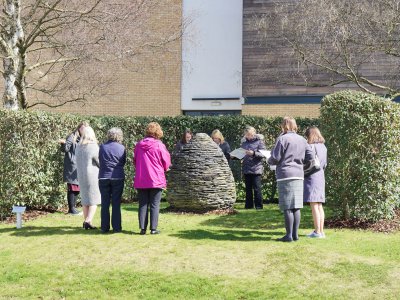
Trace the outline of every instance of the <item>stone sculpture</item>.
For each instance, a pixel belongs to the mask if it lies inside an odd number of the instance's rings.
[[[236,198],[235,182],[230,168],[224,155],[217,144],[206,134],[202,133],[197,133],[189,143],[184,145],[182,150],[175,152],[172,157],[172,166],[168,175],[168,194],[167,199],[172,209],[191,212],[205,212],[213,210],[227,210],[233,208]]]

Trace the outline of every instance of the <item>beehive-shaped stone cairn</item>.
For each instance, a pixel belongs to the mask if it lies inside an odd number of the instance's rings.
[[[183,146],[182,150],[175,152],[172,157],[172,165],[168,175],[168,201],[172,209],[191,212],[205,212],[213,210],[229,209],[233,208],[236,198],[235,184],[232,172],[224,155],[219,146],[206,134],[202,133],[197,133],[189,143]]]

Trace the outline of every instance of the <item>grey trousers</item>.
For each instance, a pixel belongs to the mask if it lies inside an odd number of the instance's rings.
[[[153,188],[155,189],[138,189],[139,208],[138,212],[139,224],[140,229],[147,230],[148,220],[148,211],[150,210],[150,230],[156,230],[158,226],[159,212],[161,197],[162,193],[162,189]]]

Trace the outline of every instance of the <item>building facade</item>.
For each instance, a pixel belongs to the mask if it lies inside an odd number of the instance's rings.
[[[152,18],[156,29],[165,26],[179,27],[182,23],[188,24],[181,40],[173,42],[170,52],[164,54],[161,65],[155,68],[145,68],[136,73],[110,64],[107,69],[119,80],[110,87],[108,94],[83,105],[79,103],[72,103],[56,108],[36,107],[47,110],[97,115],[145,116],[210,115],[239,114],[261,116],[276,116],[315,117],[319,115],[320,102],[323,96],[336,90],[332,88],[322,88],[318,89],[283,85],[259,76],[265,54],[262,47],[257,41],[258,37],[256,29],[252,25],[252,20],[255,15],[264,13],[271,9],[274,0],[165,0],[162,7]]]

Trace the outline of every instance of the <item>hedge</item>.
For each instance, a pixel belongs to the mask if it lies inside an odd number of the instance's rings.
[[[322,131],[325,137],[328,148],[328,167],[326,171],[326,188],[327,197],[337,217],[341,219],[356,219],[372,221],[392,218],[396,209],[399,205],[400,189],[400,105],[380,97],[362,93],[345,91],[326,96],[322,101],[321,116]]]
[[[267,147],[272,147],[276,137],[280,132],[280,126],[281,118],[268,118],[244,116],[202,117],[192,117],[184,116],[159,118],[155,117],[137,117],[85,116],[42,112],[12,111],[0,110],[0,156],[1,160],[0,171],[0,219],[10,213],[12,204],[23,203],[28,206],[37,208],[44,207],[58,208],[66,204],[65,193],[66,186],[62,181],[63,155],[58,144],[58,139],[63,138],[73,131],[78,123],[83,120],[87,120],[94,129],[100,142],[104,142],[107,130],[112,127],[120,127],[124,133],[124,144],[128,150],[128,158],[126,169],[127,174],[124,195],[125,200],[134,198],[134,193],[131,184],[134,173],[132,166],[131,155],[134,143],[142,138],[145,127],[150,121],[156,121],[160,123],[164,131],[163,141],[171,151],[186,127],[192,129],[194,133],[199,132],[211,133],[215,129],[219,128],[233,149],[239,146],[245,125],[253,125],[258,132],[264,135]],[[232,164],[237,186],[238,199],[244,199],[244,186],[240,174],[240,162],[236,161]],[[266,168],[264,176],[263,193],[265,198],[270,196],[274,179],[274,174]],[[297,119],[301,132],[311,125],[318,125],[318,119]]]

